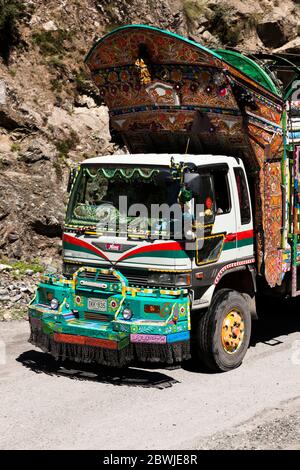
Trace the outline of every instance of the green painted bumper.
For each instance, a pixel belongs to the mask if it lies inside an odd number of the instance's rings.
[[[186,289],[150,289],[130,287],[122,274],[115,270],[100,269],[84,267],[78,270],[71,281],[51,276],[45,278],[38,288],[35,297],[29,306],[29,316],[31,331],[30,342],[59,358],[87,362],[96,362],[107,365],[121,366],[134,360],[159,361],[168,363],[179,362],[190,357],[189,351],[190,327],[190,314],[188,293]],[[125,320],[122,313],[125,308],[133,313],[130,320]],[[57,310],[51,309],[50,303],[53,298],[58,299],[59,305]]]

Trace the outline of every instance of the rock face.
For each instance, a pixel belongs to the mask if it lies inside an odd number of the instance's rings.
[[[168,0],[161,2],[150,0],[46,0],[7,0],[4,4],[13,6],[14,13],[8,25],[0,21],[0,38],[5,37],[5,47],[0,44],[0,244],[1,256],[18,259],[37,257],[41,259],[57,257],[61,249],[60,239],[67,197],[65,191],[69,166],[90,156],[97,154],[114,153],[117,149],[110,139],[107,109],[103,106],[97,91],[89,79],[83,63],[84,57],[95,40],[116,27],[131,23],[151,24],[192,38],[210,47],[230,46],[252,51],[269,51],[275,49],[290,51],[299,51],[299,30],[300,8],[299,1],[255,0]],[[0,14],[7,7],[1,3]]]
[[[1,264],[0,266],[0,321],[9,321],[13,319],[27,318],[27,308],[28,304],[32,298],[35,291],[35,288],[41,279],[40,273],[26,272],[20,278],[16,271],[10,271],[13,269],[7,270],[1,270]]]

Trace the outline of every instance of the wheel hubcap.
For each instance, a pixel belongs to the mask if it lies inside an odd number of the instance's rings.
[[[237,309],[233,309],[228,313],[224,319],[222,326],[222,342],[224,349],[227,353],[232,354],[236,352],[240,347],[243,341],[244,335],[244,323],[243,318],[241,314]]]

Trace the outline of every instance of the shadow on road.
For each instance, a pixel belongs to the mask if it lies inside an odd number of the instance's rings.
[[[34,350],[30,350],[21,354],[16,360],[21,363],[26,367],[37,373],[68,377],[71,379],[84,380],[89,380],[101,383],[107,383],[119,386],[124,385],[130,386],[149,387],[160,389],[168,388],[179,382],[168,375],[157,371],[162,368],[166,371],[173,369],[160,364],[156,364],[146,363],[142,365],[135,363],[133,367],[125,368],[113,368],[91,364],[80,364],[69,361],[56,361],[51,355]],[[271,347],[276,347],[284,342],[284,336],[300,331],[300,307],[299,299],[291,299],[293,300],[280,301],[275,302],[271,300],[259,306],[259,320],[253,322],[252,332],[250,346],[253,347],[259,343],[263,343]],[[201,365],[191,360],[182,363],[182,368],[190,372],[210,374],[216,373],[206,369]]]
[[[91,364],[80,364],[69,361],[56,361],[51,355],[41,352],[33,350],[29,350],[21,354],[16,360],[36,373],[44,373],[50,375],[67,377],[78,380],[85,380],[122,386],[123,385],[162,389],[168,388],[179,382],[166,374],[157,371],[145,370],[141,368],[129,367],[131,368],[113,368]]]
[[[282,300],[278,299],[277,301],[270,299],[259,306],[259,320],[253,322],[252,334],[251,339],[250,346],[254,346],[259,343],[263,343],[271,346],[275,346],[282,343],[284,340],[276,338],[281,336],[285,336],[295,332],[300,332],[300,299],[296,298],[297,299]]]
[[[259,320],[253,321],[251,338],[250,343],[250,347],[255,347],[257,344],[262,343],[270,347],[275,347],[285,342],[284,336],[297,332],[300,332],[300,298],[284,300],[278,299],[271,299],[265,300],[258,305]],[[210,371],[200,364],[199,364],[191,360],[183,363],[182,367],[189,372],[210,374],[214,374],[219,372]]]

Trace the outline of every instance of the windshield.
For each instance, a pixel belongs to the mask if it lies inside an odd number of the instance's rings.
[[[73,188],[67,213],[67,224],[79,226],[92,226],[103,232],[119,232],[148,234],[151,229],[162,234],[172,231],[170,220],[170,213],[159,212],[159,207],[163,204],[169,207],[177,203],[177,199],[180,188],[179,182],[172,177],[169,168],[148,168],[144,167],[134,168],[130,167],[124,168],[91,166],[82,167]],[[172,220],[183,215],[178,213],[171,215]]]

